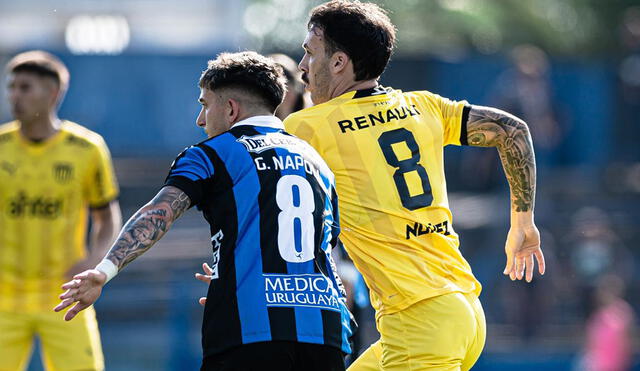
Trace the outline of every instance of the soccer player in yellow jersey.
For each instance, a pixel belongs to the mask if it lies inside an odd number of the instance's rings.
[[[494,108],[471,105],[464,101],[453,101],[427,91],[404,92],[379,86],[378,79],[388,62],[395,43],[395,29],[384,10],[374,4],[355,1],[332,1],[313,8],[308,25],[308,33],[303,45],[305,53],[299,65],[315,106],[292,114],[283,122],[289,132],[311,143],[335,173],[342,225],[341,238],[350,256],[369,287],[381,338],[353,363],[349,370],[468,370],[477,360],[485,343],[485,320],[478,296],[482,288],[461,253],[447,198],[443,161],[443,147],[447,145],[470,145],[497,148],[511,189],[511,225],[505,247],[507,261],[504,273],[512,279],[532,280],[535,258],[540,274],[544,274],[544,259],[540,245],[539,233],[534,223],[535,161],[531,138],[526,123],[512,115]]]
[[[58,119],[57,109],[68,86],[69,74],[62,62],[52,55],[37,50],[16,55],[7,65],[8,96],[15,121],[0,126],[0,371],[24,370],[30,357],[34,337],[38,335],[41,341],[46,370],[103,370],[104,364],[94,310],[83,311],[81,321],[64,322],[61,314],[51,310],[59,300],[59,287],[71,277],[100,261],[120,227],[121,219],[117,200],[118,190],[107,145],[99,135],[79,125]],[[91,219],[90,252],[85,250],[88,215]]]

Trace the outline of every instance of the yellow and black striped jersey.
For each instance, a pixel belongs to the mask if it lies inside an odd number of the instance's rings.
[[[459,239],[452,226],[452,217],[448,202],[443,159],[443,147],[450,144],[459,145],[466,139],[464,121],[469,109],[465,102],[455,102],[426,91],[406,92],[378,87],[374,89],[348,92],[327,102],[292,114],[284,122],[287,131],[309,142],[322,156],[335,174],[340,211],[341,238],[348,252],[370,289],[372,302],[378,316],[401,310],[420,300],[450,292],[471,292],[480,293],[481,287],[459,250]]]
[[[20,310],[26,312],[49,311],[57,303],[61,284],[66,281],[64,274],[68,268],[86,256],[86,234],[89,208],[101,208],[117,197],[118,189],[108,149],[101,136],[75,123],[64,121],[59,131],[52,137],[43,142],[31,142],[21,135],[19,122],[14,121],[0,126],[0,311]]]

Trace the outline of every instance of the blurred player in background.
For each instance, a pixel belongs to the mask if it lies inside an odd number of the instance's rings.
[[[287,55],[278,53],[267,55],[282,67],[287,81],[287,91],[281,105],[277,109],[275,115],[282,120],[292,113],[308,107],[312,105],[309,94],[305,91],[304,84],[301,79],[301,73],[297,66],[297,63]]]
[[[299,65],[315,106],[292,114],[285,121],[285,127],[293,134],[309,142],[327,162],[335,174],[342,216],[342,239],[349,254],[369,287],[381,338],[352,364],[351,370],[469,370],[479,356],[485,341],[485,319],[478,297],[481,287],[458,248],[459,240],[453,228],[447,197],[443,161],[443,147],[447,145],[468,145],[497,148],[511,189],[511,226],[505,246],[507,260],[504,273],[513,279],[533,279],[534,259],[538,261],[540,274],[544,273],[544,259],[540,246],[539,233],[534,223],[535,161],[531,138],[526,124],[515,116],[493,108],[470,105],[464,101],[456,102],[426,91],[405,93],[378,85],[378,79],[389,61],[395,42],[395,28],[382,8],[372,3],[331,1],[313,9],[308,24],[308,33],[303,45],[305,54]]]
[[[77,302],[64,317],[69,320],[97,300],[105,283],[126,265],[149,249],[190,206],[197,206],[211,226],[213,265],[205,268],[211,277],[204,313],[203,330],[203,370],[345,370],[343,354],[350,353],[350,315],[345,305],[344,291],[330,254],[338,239],[338,214],[333,175],[319,155],[305,142],[286,133],[281,120],[273,115],[286,90],[282,69],[270,59],[253,52],[230,54],[225,52],[209,63],[200,80],[202,109],[196,123],[204,129],[209,139],[188,148],[177,157],[161,191],[129,220],[106,257],[95,269],[84,271],[62,287],[67,290],[55,310],[59,311]]]
[[[75,123],[59,119],[56,113],[68,87],[70,73],[57,57],[41,51],[30,51],[15,56],[6,67],[10,105],[15,121],[0,126],[0,370],[21,370],[27,366],[35,336],[40,337],[45,367],[49,370],[102,370],[104,365],[99,333],[93,308],[88,308],[79,321],[68,323],[61,320],[61,315],[50,310],[58,302],[59,286],[76,274],[98,263],[107,250],[121,224],[120,208],[117,201],[118,189],[108,149],[101,136]],[[88,215],[91,220],[90,248],[88,254],[86,248]]]

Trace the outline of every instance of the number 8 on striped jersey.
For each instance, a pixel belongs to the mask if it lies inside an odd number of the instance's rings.
[[[314,240],[315,230],[313,216],[315,210],[314,197],[311,185],[304,177],[297,175],[284,175],[278,180],[276,194],[276,202],[281,211],[278,215],[278,246],[281,257],[286,261],[292,263],[303,263],[314,259]]]

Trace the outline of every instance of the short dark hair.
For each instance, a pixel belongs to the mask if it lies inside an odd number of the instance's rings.
[[[68,70],[62,61],[53,55],[49,53],[39,50],[34,50],[21,53],[15,56],[6,64],[6,73],[19,73],[23,72],[36,74],[41,77],[45,77],[53,79],[61,90],[61,95],[64,95],[68,87],[70,75]]]
[[[286,90],[286,79],[281,66],[269,58],[252,51],[247,51],[236,53],[220,53],[215,60],[209,60],[207,69],[202,74],[199,81],[199,86],[213,91],[217,89],[228,88],[239,88],[263,100],[268,107],[273,111],[281,104]]]
[[[383,72],[387,65],[393,51],[396,39],[394,26],[388,17],[387,12],[376,4],[357,1],[335,0],[319,5],[311,10],[308,29],[315,27],[322,29],[324,34],[327,54],[332,55],[338,51],[343,51],[350,57],[353,62],[356,81],[378,78]]]

